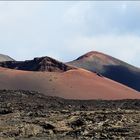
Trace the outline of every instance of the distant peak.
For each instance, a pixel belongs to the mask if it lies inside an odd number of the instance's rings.
[[[92,55],[99,54],[106,55],[102,53],[97,51],[91,51],[85,54],[86,55]]]
[[[15,60],[7,55],[1,54],[0,55],[0,62],[9,61],[15,61]]]
[[[103,56],[108,56],[100,52],[96,51],[91,51],[83,55],[78,58],[77,59],[77,60],[82,59],[93,56],[100,56],[98,55]]]

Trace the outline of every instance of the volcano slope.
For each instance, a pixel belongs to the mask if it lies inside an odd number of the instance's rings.
[[[0,54],[0,62],[9,61],[13,61],[15,60],[10,57],[6,55]]]
[[[140,94],[136,91],[123,85],[103,77],[96,74],[83,69],[70,67],[71,69],[66,71],[48,72],[49,71],[41,72],[25,71],[12,69],[4,68],[0,67],[0,89],[14,89],[31,90],[38,91],[43,93],[46,95],[56,96],[65,98],[70,99],[104,99],[108,100],[121,99],[140,99]]]
[[[116,81],[134,89],[138,91],[140,91],[140,69],[126,63],[122,61],[105,54],[99,52],[93,51],[92,51],[80,57],[75,60],[68,63],[69,64],[73,66],[74,66],[78,67],[83,68],[92,72],[95,72],[104,76],[108,78]]]

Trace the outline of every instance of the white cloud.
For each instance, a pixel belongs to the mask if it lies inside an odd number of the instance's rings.
[[[97,34],[116,33],[122,34],[130,32],[131,33],[136,33],[140,32],[140,18],[137,17],[139,17],[140,9],[140,2],[122,1],[104,1],[106,2],[101,1],[97,2],[98,1],[90,1],[86,2],[78,2],[67,9],[66,13],[64,15],[65,18],[64,19],[67,25],[67,27],[71,27],[73,29],[80,31],[81,28],[82,30],[80,32],[85,34],[87,31],[87,34]]]
[[[64,22],[67,24],[77,25],[81,24],[80,25],[86,22],[86,19],[88,15],[87,15],[89,12],[91,7],[90,6],[90,2],[80,1],[82,2],[78,2],[69,8],[68,8],[64,14]]]

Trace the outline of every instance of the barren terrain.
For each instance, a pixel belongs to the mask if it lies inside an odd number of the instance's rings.
[[[0,93],[0,139],[3,140],[57,140],[72,140],[77,139],[82,140],[101,139],[116,139],[125,140],[140,139],[140,100],[119,100],[115,101],[97,100],[67,100],[62,98],[54,97],[49,97],[37,92],[29,91],[20,91],[1,90]]]

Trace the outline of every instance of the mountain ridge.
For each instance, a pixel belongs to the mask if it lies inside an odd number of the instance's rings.
[[[12,61],[4,62],[0,62],[0,66],[3,67],[7,68],[20,70],[33,71],[43,71],[58,72],[66,71],[72,69],[74,69],[74,67],[70,66],[50,57],[46,56],[42,57],[37,57],[32,60],[20,61]]]

